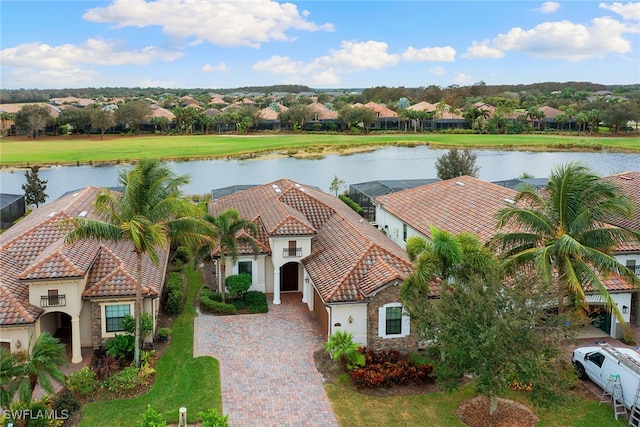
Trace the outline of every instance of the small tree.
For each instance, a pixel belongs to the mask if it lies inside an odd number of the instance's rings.
[[[336,176],[335,175],[333,179],[331,182],[329,189],[333,192],[336,197],[341,188],[345,185],[345,181],[340,179]]]
[[[461,151],[457,149],[452,149],[437,159],[436,163],[437,177],[443,180],[449,179],[465,175],[476,177],[480,168],[476,164],[477,156],[467,149]]]
[[[149,313],[143,313],[141,317],[140,326],[140,345],[142,345],[145,339],[150,335],[153,330],[153,319]],[[134,316],[129,315],[125,315],[122,322],[122,326],[127,333],[133,336],[135,335],[136,320]]]
[[[241,274],[228,276],[225,280],[225,283],[228,291],[233,295],[241,298],[243,294],[248,291],[252,284],[252,276],[246,273],[239,273]]]
[[[36,204],[36,207],[45,202],[48,196],[45,192],[48,180],[40,180],[38,174],[40,167],[38,166],[32,166],[29,170],[25,172],[27,183],[22,185],[22,188],[25,192],[25,203],[28,205]]]

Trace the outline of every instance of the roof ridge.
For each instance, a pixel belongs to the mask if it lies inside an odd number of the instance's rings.
[[[346,272],[337,282],[339,285],[335,287],[335,289],[328,295],[327,300],[330,300],[345,283],[347,278],[352,275],[353,271],[363,262],[363,260],[370,251],[374,244],[369,240],[369,244],[366,249],[362,254],[356,261],[357,262],[352,263],[352,267],[346,271]],[[360,287],[357,287],[359,292],[362,293]]]

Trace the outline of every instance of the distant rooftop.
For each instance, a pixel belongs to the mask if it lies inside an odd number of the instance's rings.
[[[430,179],[415,179],[393,180],[377,180],[353,184],[350,185],[350,188],[357,190],[365,194],[371,198],[374,198],[380,195],[388,194],[428,184],[439,181],[441,181],[437,178],[432,178]]]
[[[527,185],[531,185],[537,189],[541,189],[545,187],[548,182],[548,178],[528,178],[526,179],[516,178],[514,179],[495,181],[491,183],[498,185],[515,190],[519,190],[522,186]]]
[[[256,183],[251,185],[236,185],[224,187],[211,190],[212,198],[213,200],[239,192],[245,190],[256,187]]]

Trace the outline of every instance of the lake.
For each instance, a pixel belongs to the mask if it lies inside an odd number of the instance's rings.
[[[336,176],[350,184],[372,180],[436,178],[435,164],[438,157],[445,153],[447,149],[436,149],[425,146],[410,147],[391,147],[369,152],[346,155],[328,155],[320,159],[271,158],[246,160],[204,160],[184,162],[168,162],[172,169],[178,174],[189,174],[192,182],[182,189],[189,194],[204,194],[213,189],[238,184],[262,184],[282,178],[287,178],[328,191],[331,180]],[[640,170],[640,154],[632,154],[601,152],[538,152],[516,151],[473,150],[477,157],[476,163],[480,168],[478,178],[489,181],[495,181],[515,178],[525,172],[539,178],[548,177],[553,167],[571,161],[577,161],[603,176],[631,170]],[[48,181],[46,191],[50,201],[69,191],[88,186],[116,186],[118,172],[129,166],[118,165],[114,166],[65,166],[40,169],[39,177]],[[23,170],[4,169],[0,173],[0,191],[4,193],[23,194],[21,186],[26,182]]]

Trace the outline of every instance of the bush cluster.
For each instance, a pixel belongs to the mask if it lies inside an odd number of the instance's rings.
[[[235,306],[231,304],[222,303],[220,300],[221,298],[218,293],[211,291],[208,287],[204,287],[201,291],[200,296],[200,307],[203,312],[211,313],[226,314],[236,314],[237,310]]]
[[[353,210],[360,215],[363,216],[364,214],[363,208],[356,202],[352,200],[349,196],[342,194],[340,195],[339,196],[340,200],[344,202],[346,204]]]
[[[96,377],[96,373],[86,366],[81,369],[71,374],[68,379],[67,385],[68,389],[77,394],[82,395],[86,395],[94,391],[98,387],[98,382]]]
[[[62,391],[55,399],[53,407],[54,411],[57,411],[57,413],[62,413],[62,411],[66,411],[70,415],[71,415],[79,410],[81,405],[79,401],[72,393],[67,390]]]
[[[189,250],[184,246],[179,246],[176,250],[173,257],[172,262],[174,263],[187,264],[189,260]]]
[[[166,288],[167,290],[167,297],[165,305],[165,310],[168,315],[176,315],[182,312],[184,302],[182,273],[177,272],[173,272],[168,275]]]
[[[265,293],[258,291],[248,291],[243,296],[243,300],[248,307],[250,313],[264,313],[268,312],[268,305]]]
[[[111,376],[102,382],[101,386],[105,389],[111,392],[116,392],[124,390],[132,390],[144,384],[149,376],[155,371],[152,369],[146,369],[131,367],[126,367],[119,372]]]
[[[428,364],[417,365],[410,360],[408,356],[401,354],[398,350],[380,351],[378,352],[366,349],[364,353],[366,364],[364,367],[353,370],[350,374],[351,381],[356,387],[367,388],[390,387],[394,385],[418,384],[432,382],[433,380],[432,375],[433,367]]]

